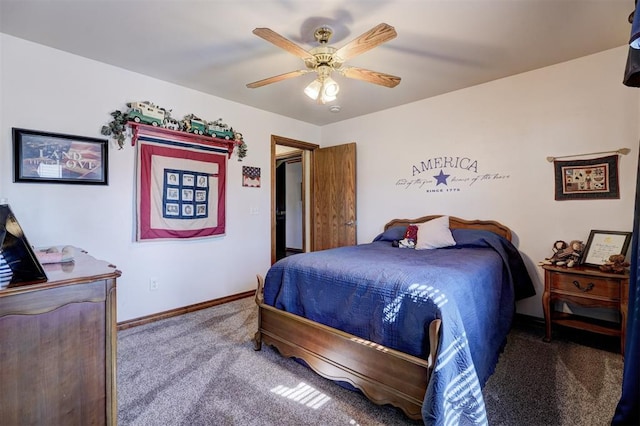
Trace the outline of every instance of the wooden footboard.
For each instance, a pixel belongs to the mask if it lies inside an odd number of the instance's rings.
[[[375,404],[390,404],[399,408],[411,419],[420,419],[422,403],[436,356],[439,339],[440,320],[433,321],[428,329],[431,348],[428,360],[421,359],[377,344],[338,330],[264,304],[263,291],[264,280],[258,275],[258,286],[255,299],[259,309],[258,329],[254,338],[255,350],[260,350],[262,343],[274,346],[283,356],[301,358],[316,372],[327,379],[347,382],[359,389]]]

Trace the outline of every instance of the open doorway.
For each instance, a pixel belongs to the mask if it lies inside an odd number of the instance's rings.
[[[311,185],[313,152],[320,146],[314,144],[273,135],[271,139],[271,204],[272,222],[271,237],[272,245],[271,254],[272,264],[282,258],[292,254],[311,251],[312,231],[310,224],[311,205],[313,198]]]
[[[297,149],[280,155],[277,148],[276,162],[276,260],[295,254],[305,252],[306,239],[305,234],[306,229],[304,215],[307,210],[305,201],[303,159],[303,152]]]

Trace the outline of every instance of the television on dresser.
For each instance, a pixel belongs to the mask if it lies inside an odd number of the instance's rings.
[[[0,204],[0,287],[14,287],[44,282],[47,282],[47,276],[34,251],[29,243],[23,230],[8,204]]]

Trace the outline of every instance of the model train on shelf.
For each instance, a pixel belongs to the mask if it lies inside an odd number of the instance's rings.
[[[129,121],[191,133],[199,135],[205,135],[220,139],[231,140],[242,140],[242,135],[231,128],[220,119],[210,122],[201,119],[193,114],[188,114],[182,120],[178,120],[170,116],[171,110],[167,110],[147,101],[140,102],[130,102],[126,104],[129,109],[126,114]]]

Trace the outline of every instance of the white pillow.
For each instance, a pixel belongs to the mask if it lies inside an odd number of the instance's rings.
[[[417,242],[415,248],[417,250],[432,249],[451,246],[454,246],[456,243],[449,228],[449,216],[443,216],[418,225]]]

